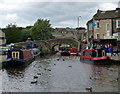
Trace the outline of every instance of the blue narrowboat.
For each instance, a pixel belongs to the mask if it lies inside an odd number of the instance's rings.
[[[31,49],[11,49],[8,51],[7,58],[3,63],[2,61],[2,67],[6,67],[10,66],[14,67],[12,66],[26,66],[32,62],[33,60],[34,62],[35,57],[36,57],[41,54],[41,53],[38,48],[35,48]]]

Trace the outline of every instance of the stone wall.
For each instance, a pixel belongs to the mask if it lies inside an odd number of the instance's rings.
[[[99,34],[100,38],[100,39],[104,39],[104,35],[105,37],[107,35],[106,28],[106,24],[107,24],[111,25],[109,27],[110,32],[109,30],[110,35],[109,36],[113,35],[112,34],[112,26],[111,22],[112,24],[111,19],[106,19],[104,20],[95,20],[95,23],[99,22],[99,27],[98,29],[96,25],[94,28],[94,38],[96,39],[97,34]]]

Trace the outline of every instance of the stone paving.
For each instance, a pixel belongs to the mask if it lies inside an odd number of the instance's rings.
[[[114,60],[120,61],[120,54],[119,52],[117,56],[117,53],[114,57],[114,55],[111,56],[111,53],[107,53],[107,56],[109,56]]]
[[[4,61],[7,57],[7,55],[0,55],[0,71],[2,67],[2,61]]]

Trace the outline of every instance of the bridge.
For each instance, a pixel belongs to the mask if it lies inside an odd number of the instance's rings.
[[[56,46],[59,46],[63,44],[70,45],[72,47],[76,47],[77,49],[78,43],[79,42],[74,39],[68,38],[61,38],[59,39],[54,39],[46,40],[42,40],[32,41],[33,44],[37,44],[39,48],[41,48],[39,47],[45,48],[49,50],[54,50],[55,45]],[[32,42],[20,42],[18,43],[14,43],[17,45],[21,45],[25,46],[30,43]]]

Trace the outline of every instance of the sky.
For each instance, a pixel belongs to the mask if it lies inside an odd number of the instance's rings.
[[[57,28],[63,28],[67,27],[74,28],[78,27],[78,17],[79,19],[79,26],[82,27],[86,27],[87,20],[88,21],[89,21],[97,11],[98,9],[103,10],[115,10],[118,6],[118,4],[119,0],[104,0],[104,3],[103,0],[97,0],[94,2],[95,0],[63,0],[50,0],[52,1],[44,0],[0,0],[0,27],[3,28],[7,26],[8,24],[12,23],[17,25],[18,26],[24,27],[32,25],[38,20],[36,19],[46,19],[50,20],[50,23],[52,27]]]

